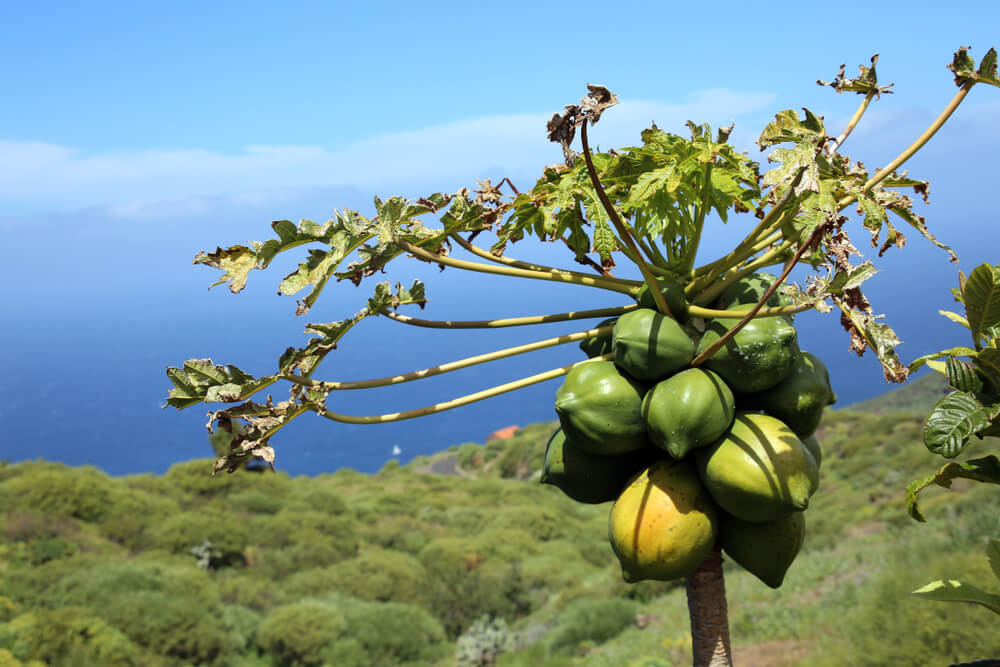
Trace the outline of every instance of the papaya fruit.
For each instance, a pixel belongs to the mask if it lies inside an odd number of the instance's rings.
[[[739,305],[756,304],[767,290],[778,279],[774,275],[764,272],[757,272],[742,278],[729,285],[713,303],[713,307],[719,309],[728,309]],[[792,305],[792,300],[776,291],[766,302],[765,306],[774,307]]]
[[[617,456],[605,456],[586,452],[567,439],[561,426],[552,435],[547,443],[540,481],[558,488],[575,501],[587,504],[597,504],[615,500],[631,478],[640,470],[662,456],[662,452],[651,446]]]
[[[787,426],[775,418],[765,414],[738,412],[730,429],[719,441],[707,447],[696,449],[693,454],[700,477],[715,501],[723,510],[745,521],[764,522],[776,520],[794,512],[806,509],[811,494],[818,484],[818,466],[804,445]]]
[[[635,379],[652,382],[665,378],[687,365],[694,357],[695,345],[678,322],[654,310],[641,308],[620,316],[615,324],[613,335],[613,348],[616,364]]]
[[[613,335],[612,331],[580,342],[579,347],[587,356],[588,358],[592,358],[612,352]],[[601,321],[592,328],[601,328],[616,323],[617,317]]]
[[[609,455],[622,454],[642,448],[648,444],[641,416],[641,403],[646,388],[634,379],[621,373],[612,361],[594,361],[575,366],[567,375],[556,393],[555,410],[566,436],[582,449],[593,454]]]
[[[805,538],[805,521],[803,512],[795,512],[787,516],[773,521],[761,523],[748,522],[725,513],[720,517],[719,541],[724,551],[737,563],[771,588],[778,589],[782,584],[788,569],[799,552]]]
[[[674,319],[683,322],[688,319],[689,304],[686,298],[683,286],[673,278],[665,276],[656,276],[655,280]],[[657,309],[652,292],[645,282],[640,288],[636,296],[636,300],[640,308]]]
[[[657,462],[640,472],[626,487],[613,505],[609,519],[609,541],[621,564],[624,581],[631,583],[646,579],[667,581],[685,577],[694,572],[715,545],[718,527],[718,509],[701,483],[690,462],[666,459]]]
[[[825,407],[836,402],[836,397],[830,385],[828,370],[821,360],[809,353],[802,351],[789,377],[773,387],[764,391],[739,397],[740,408],[751,410],[762,410],[783,422],[793,430],[800,439],[808,438],[816,429],[822,417]]]
[[[705,367],[719,374],[734,391],[748,394],[770,389],[790,376],[800,356],[796,328],[782,316],[752,319],[710,357],[704,363]],[[730,318],[718,318],[710,321],[696,351],[700,354],[741,320]]]
[[[803,444],[812,456],[817,465],[817,469],[821,466],[822,460],[822,451],[819,443],[815,436],[811,435],[801,440]]]
[[[714,372],[700,368],[688,368],[658,383],[646,393],[642,405],[642,415],[648,436],[653,444],[663,449],[675,459],[682,459],[691,449],[711,444],[727,432],[735,416],[735,402],[733,393],[721,378]]]

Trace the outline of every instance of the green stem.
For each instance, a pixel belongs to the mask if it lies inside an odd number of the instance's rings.
[[[694,317],[701,317],[706,319],[725,318],[732,319],[741,318],[748,312],[744,310],[727,309],[723,310],[711,309],[694,305],[689,305],[689,314]],[[762,308],[757,312],[756,317],[761,318],[795,314],[814,308],[810,303],[806,305],[790,305],[786,306]]]
[[[787,241],[772,248],[765,253],[733,271],[707,287],[696,296],[692,301],[698,304],[704,304],[709,303],[720,295],[729,285],[758,270],[784,261],[779,256],[789,251],[792,247],[792,243]]]
[[[681,272],[686,273],[692,270],[695,259],[708,209],[710,206],[708,202],[708,193],[711,187],[711,182],[712,162],[708,162],[705,166],[703,186],[700,201],[697,208],[697,212],[694,221],[694,233],[690,243],[686,249],[686,256],[681,267]]]
[[[546,315],[501,319],[470,321],[457,321],[449,320],[443,321],[420,319],[400,314],[391,310],[382,311],[381,314],[400,323],[427,328],[454,329],[499,328],[540,324],[603,317],[615,317],[638,308],[637,303],[624,306]]]
[[[620,250],[627,259],[638,265],[639,260],[635,254],[622,243],[619,238],[620,244],[619,242]],[[675,275],[670,271],[654,264],[648,265],[650,271],[655,275],[672,277]]]
[[[876,96],[876,91],[871,91],[865,95],[863,100],[843,131],[832,144],[828,145],[827,152],[831,154],[835,153],[842,145],[854,130],[872,100]]]
[[[393,242],[409,253],[426,261],[471,271],[516,277],[567,283],[599,288],[631,295],[637,291],[634,286],[625,285],[606,278],[582,274],[573,275],[562,270],[542,271],[536,271],[504,266],[496,266],[452,258],[444,255],[435,254],[395,236]]]
[[[636,240],[639,247],[643,251],[651,266],[659,266],[665,269],[667,265],[665,260],[655,245],[643,239],[636,236]]]
[[[555,346],[588,339],[613,331],[613,325],[578,332],[541,340],[535,342],[507,348],[446,363],[405,374],[354,382],[337,382],[305,380],[293,375],[281,376],[286,380],[322,391],[353,390],[396,385],[466,368],[472,366]]]
[[[648,287],[658,311],[667,316],[676,319],[672,314],[659,288],[654,275],[640,253],[632,236],[627,229],[607,195],[598,177],[590,151],[587,132],[588,122],[585,118],[581,124],[581,140],[585,162],[591,182],[600,201],[610,219],[625,245],[630,249],[635,256],[635,260]]]
[[[409,411],[367,416],[353,416],[334,413],[317,406],[314,408],[320,416],[337,422],[356,424],[369,424],[395,422],[435,414],[523,388],[535,384],[567,374],[574,368],[583,364],[613,359],[613,352],[604,355],[547,371],[444,402]]]
[[[594,276],[589,274],[547,266],[533,264],[501,256],[499,257],[467,241],[456,233],[449,236],[462,247],[471,253],[494,262],[508,266],[539,272],[557,272],[581,278],[590,278]],[[603,280],[633,287],[637,287],[642,285],[641,281],[628,280],[604,275]]]
[[[827,224],[820,224],[814,230],[810,236],[802,243],[793,256],[788,259],[780,276],[764,293],[759,300],[745,315],[739,322],[692,360],[690,366],[695,367],[703,363],[717,351],[756,316],[766,302],[776,291],[781,284],[786,280],[792,269],[806,251],[826,228]]]

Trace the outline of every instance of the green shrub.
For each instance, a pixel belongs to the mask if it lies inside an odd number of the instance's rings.
[[[336,515],[345,514],[349,509],[341,494],[337,492],[335,484],[327,479],[299,477],[291,487],[287,500],[288,506],[298,509],[305,509],[323,513],[327,515]]]
[[[441,624],[425,610],[417,606],[400,603],[376,603],[357,601],[349,601],[338,606],[347,622],[346,635],[358,642],[365,653],[365,662],[359,663],[359,667],[394,667],[405,663],[430,662],[444,657],[449,651]]]
[[[240,512],[247,512],[253,514],[274,514],[280,511],[284,505],[284,499],[279,496],[256,490],[248,490],[233,494],[228,499],[227,505],[231,511]]]
[[[614,637],[635,621],[637,605],[629,601],[621,599],[579,599],[570,603],[562,613],[555,628],[548,635],[549,650],[554,653],[569,653],[574,651],[584,642],[602,643]]]
[[[256,642],[259,647],[273,655],[278,664],[292,667],[331,664],[351,664],[344,661],[343,647],[340,657],[333,654],[347,627],[344,615],[336,608],[326,603],[315,600],[303,600],[294,603],[277,607],[266,616],[258,628]],[[357,650],[351,652],[357,657]]]
[[[92,466],[73,468],[61,464],[39,463],[24,464],[20,474],[10,477],[1,484],[5,510],[21,509],[48,514],[60,514],[90,522],[98,520],[108,512],[116,485],[114,480]]]
[[[369,601],[386,602],[390,601],[419,603],[425,597],[423,592],[427,585],[428,575],[420,561],[408,554],[378,549],[369,549],[354,559],[341,562],[334,566],[316,570],[305,571],[292,575],[284,582],[283,593],[290,599],[311,595],[321,595],[337,593]]]
[[[456,457],[459,467],[466,469],[474,469],[482,466],[485,461],[484,452],[484,448],[476,443],[469,442],[459,446],[456,452]]]
[[[258,613],[246,607],[238,605],[224,605],[222,615],[223,622],[233,647],[237,651],[242,651],[252,644],[263,617]]]
[[[328,514],[323,512],[307,510],[300,511],[285,509],[273,515],[257,517],[249,524],[252,536],[248,542],[256,546],[273,547],[287,547],[297,545],[323,543],[330,552],[336,554],[330,562],[354,556],[357,552],[359,543],[357,523],[349,516]]]
[[[66,607],[52,610],[39,609],[23,614],[8,623],[0,625],[0,648],[8,648],[13,658],[24,660],[42,660],[52,667],[76,667],[80,665],[90,665],[143,666],[148,664],[143,657],[143,651],[121,632],[93,614],[91,610],[81,607]]]
[[[191,549],[208,540],[218,555],[211,563],[212,567],[222,567],[245,563],[244,552],[249,541],[249,527],[246,521],[236,520],[230,513],[207,509],[187,511],[169,516],[151,530],[150,541],[152,546],[160,548],[175,554],[189,554]]]

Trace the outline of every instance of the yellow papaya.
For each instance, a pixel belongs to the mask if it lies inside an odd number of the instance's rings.
[[[630,583],[646,579],[671,580],[685,577],[694,572],[714,546],[717,537],[718,509],[701,483],[696,472],[689,462],[666,459],[655,463],[638,474],[622,492],[612,507],[609,519],[609,540],[622,568],[623,578]]]
[[[540,482],[557,487],[573,500],[587,504],[597,504],[615,500],[631,478],[639,471],[663,455],[661,451],[651,446],[621,455],[607,456],[589,453],[568,440],[561,426],[552,435],[547,443]]]
[[[684,367],[694,358],[695,345],[678,322],[651,309],[641,308],[620,316],[614,327],[613,346],[616,364],[632,377],[645,381],[655,381],[665,378]]]
[[[696,449],[693,454],[698,471],[705,486],[719,507],[738,518],[752,522],[764,522],[776,520],[794,512],[806,509],[810,496],[818,483],[818,466],[803,444],[788,427],[778,420],[765,414],[738,412],[730,429],[720,440],[710,446]]]
[[[594,454],[610,455],[621,454],[639,449],[648,444],[641,416],[641,402],[646,388],[634,379],[622,374],[612,361],[592,361],[575,366],[567,375],[556,393],[555,410],[566,436],[582,449]]]
[[[711,444],[727,432],[734,418],[735,412],[734,395],[719,375],[711,371],[699,368],[691,368],[680,372],[660,382],[647,392],[642,402],[642,415],[648,435],[652,443],[665,450],[675,459],[682,459],[691,449]]]
[[[795,512],[783,518],[763,523],[747,522],[724,512],[720,520],[719,542],[726,553],[736,562],[768,586],[775,589],[780,587],[790,566],[799,552],[805,538],[805,521],[803,512]]]

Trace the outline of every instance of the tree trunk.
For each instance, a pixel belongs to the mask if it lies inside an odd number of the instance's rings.
[[[717,546],[693,574],[688,577],[686,583],[687,598],[691,627],[693,658],[693,667],[730,667],[732,663],[728,621],[728,615],[722,567],[721,549]]]

